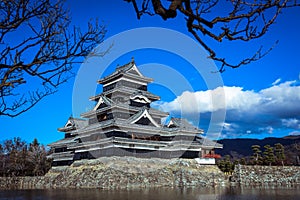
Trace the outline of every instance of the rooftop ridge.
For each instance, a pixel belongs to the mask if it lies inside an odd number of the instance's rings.
[[[128,63],[124,65],[120,66],[117,66],[114,72],[113,73],[98,80],[97,83],[101,84],[110,79],[115,78],[113,77],[118,77],[120,75],[125,75],[125,74],[129,76],[138,78],[147,80],[148,82],[152,81],[152,79],[144,76],[137,68],[134,60],[133,60]],[[132,70],[136,71],[134,72],[136,73],[127,73]]]

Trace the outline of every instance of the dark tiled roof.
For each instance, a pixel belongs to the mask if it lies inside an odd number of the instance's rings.
[[[72,143],[76,143],[74,136],[73,138],[65,138],[49,144],[47,145],[51,147],[52,146],[62,146],[67,145]]]
[[[173,123],[174,126],[179,128],[190,129],[194,129],[194,130],[198,129],[198,128],[189,123],[186,119],[176,118],[172,117],[170,120],[169,124],[172,123]]]
[[[88,125],[88,121],[83,119],[75,118],[73,118],[73,119],[76,129],[80,129]]]
[[[114,104],[113,100],[112,100],[104,95],[102,94],[95,96],[95,100],[98,99],[102,98],[104,102],[106,105],[110,105]]]
[[[84,119],[75,118],[71,117],[70,116],[65,126],[61,128],[58,128],[58,130],[63,132],[68,131],[80,129],[88,125],[88,121]]]
[[[130,61],[130,62],[122,66],[120,66],[116,68],[116,72],[125,72],[129,70],[133,67],[135,63],[133,59]]]
[[[133,67],[135,63],[133,62],[135,61],[132,61],[122,66],[116,68],[115,72],[114,72],[111,74],[103,78],[104,79],[109,78],[107,77],[112,77],[119,74],[123,73],[127,71]]]
[[[148,110],[150,110],[146,107],[142,107],[142,109],[128,119],[128,121],[129,123],[141,117],[142,114],[146,111],[147,111],[151,118],[150,112],[149,114]]]

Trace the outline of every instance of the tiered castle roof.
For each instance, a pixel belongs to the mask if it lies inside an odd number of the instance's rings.
[[[57,129],[65,134],[65,138],[48,145],[54,149],[54,153],[51,156],[56,164],[69,164],[75,160],[86,158],[94,158],[98,156],[129,155],[133,152],[135,156],[145,156],[145,154],[138,154],[138,152],[148,152],[150,156],[169,158],[183,155],[183,157],[193,157],[197,156],[199,152],[205,149],[221,148],[222,146],[214,142],[205,140],[198,135],[203,134],[203,130],[191,125],[187,120],[178,118],[171,118],[167,124],[162,124],[160,120],[170,114],[150,107],[152,102],[160,99],[160,97],[148,91],[148,85],[153,79],[143,76],[136,66],[133,59],[131,62],[121,67],[117,67],[115,72],[97,81],[97,82],[103,86],[103,92],[90,98],[95,104],[94,108],[87,112],[81,114],[82,119],[78,119],[70,117],[64,127]],[[119,151],[121,149],[126,150],[127,153]]]

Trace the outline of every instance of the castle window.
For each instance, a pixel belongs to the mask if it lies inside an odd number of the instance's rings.
[[[108,119],[107,115],[105,112],[104,114],[98,115],[97,118],[99,122],[103,121]]]

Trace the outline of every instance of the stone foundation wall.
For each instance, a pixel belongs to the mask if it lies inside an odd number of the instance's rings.
[[[104,157],[93,160],[82,160],[74,162],[71,166],[53,167],[44,177],[27,177],[5,178],[0,178],[0,188],[5,189],[9,189],[13,188],[18,189],[33,189],[56,188],[122,188],[145,187],[155,187],[166,186],[170,187],[183,186],[205,186],[222,185],[226,183],[226,178],[216,165],[199,165],[194,159],[159,159],[157,158],[145,159],[130,157]]]
[[[252,166],[236,165],[235,168],[234,172],[231,178],[230,179],[231,182],[246,186],[286,186],[300,184],[300,167],[298,166]]]

